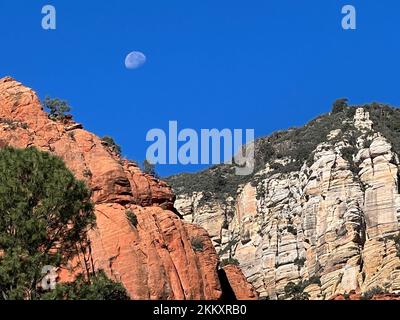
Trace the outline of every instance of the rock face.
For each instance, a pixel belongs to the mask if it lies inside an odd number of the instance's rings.
[[[0,82],[0,147],[11,146],[21,148],[34,146],[41,150],[50,152],[61,157],[78,178],[85,181],[93,191],[93,198],[97,220],[97,228],[90,233],[93,264],[96,269],[104,269],[108,276],[122,282],[133,299],[219,299],[222,293],[217,273],[218,257],[206,231],[200,227],[185,222],[172,211],[175,198],[169,186],[164,182],[142,172],[135,163],[122,159],[95,135],[82,129],[81,125],[69,120],[62,122],[49,120],[34,92],[10,78],[2,78]],[[130,210],[136,215],[138,222],[135,227],[127,220],[126,211]],[[192,249],[193,238],[202,243],[202,250]],[[70,273],[64,269],[62,276],[66,280]]]
[[[258,300],[259,297],[257,292],[253,286],[249,283],[239,267],[234,265],[227,265],[222,268],[232,289],[236,299],[239,300]]]
[[[269,162],[246,183],[239,185],[236,199],[221,200],[221,197],[211,196],[211,201],[201,202],[202,193],[192,194],[180,193],[176,206],[189,222],[197,223],[209,231],[219,253],[223,258],[232,257],[237,260],[248,281],[254,285],[261,298],[276,299],[282,297],[287,283],[311,280],[305,290],[312,299],[326,299],[353,291],[361,293],[377,287],[391,293],[400,292],[400,245],[395,239],[400,230],[399,159],[391,144],[382,133],[376,130],[368,112],[363,108],[358,108],[351,119],[340,123],[340,128],[333,128],[314,149],[308,161],[296,170],[287,169],[292,162],[290,156]]]
[[[213,244],[217,251],[220,251],[223,246],[224,248],[224,243],[220,243],[225,240],[223,232],[224,228],[233,216],[235,211],[235,204],[234,199],[228,199],[223,202],[208,201],[203,199],[204,195],[203,193],[196,193],[190,196],[178,196],[175,202],[175,206],[182,215],[185,221],[202,226],[207,226],[207,230],[211,238]]]

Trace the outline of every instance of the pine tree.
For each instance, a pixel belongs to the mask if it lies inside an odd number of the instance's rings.
[[[0,299],[36,299],[38,294],[38,284],[42,277],[42,268],[47,265],[58,267],[77,254],[77,244],[86,238],[86,231],[95,225],[95,217],[89,191],[82,181],[77,181],[72,173],[66,167],[62,160],[45,152],[41,152],[34,148],[22,149],[5,148],[0,150]]]

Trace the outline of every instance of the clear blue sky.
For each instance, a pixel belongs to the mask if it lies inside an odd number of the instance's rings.
[[[320,114],[329,111],[331,103],[337,97],[348,97],[351,103],[378,101],[400,105],[399,77],[400,73],[400,2],[396,0],[351,0],[347,1],[325,0],[269,0],[251,1],[219,0],[148,0],[144,1],[128,0],[98,1],[15,0],[0,2],[0,76],[10,75],[36,90],[42,99],[47,95],[66,99],[72,104],[74,117],[97,135],[111,135],[123,148],[124,156],[142,161],[149,143],[145,141],[146,132],[154,127],[167,129],[169,120],[177,120],[180,128],[254,128],[257,136],[263,136],[276,130],[302,124]],[[357,10],[357,31],[344,31],[341,27],[341,7],[346,4],[353,4]],[[53,4],[57,10],[57,31],[46,31],[41,28],[41,7],[46,4]],[[126,53],[137,49],[147,55],[147,63],[140,69],[128,70],[123,66]],[[158,166],[161,175],[194,170],[199,167],[177,166]]]

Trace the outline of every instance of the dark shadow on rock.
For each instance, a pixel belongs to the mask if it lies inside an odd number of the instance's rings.
[[[224,301],[237,301],[237,299],[233,290],[226,275],[226,273],[223,269],[219,269],[218,272],[218,276],[220,281],[222,292],[221,300]]]

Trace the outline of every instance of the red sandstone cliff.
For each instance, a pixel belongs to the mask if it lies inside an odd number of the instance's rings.
[[[96,269],[104,269],[109,276],[122,282],[133,299],[220,299],[222,292],[217,273],[218,258],[207,233],[204,229],[184,222],[172,211],[174,196],[170,188],[166,183],[143,173],[135,163],[122,159],[107,148],[97,136],[82,129],[82,126],[71,121],[62,123],[49,120],[34,92],[11,78],[2,78],[0,82],[0,147],[9,146],[23,148],[34,146],[43,151],[48,151],[61,157],[78,178],[84,180],[93,191],[93,197],[97,219],[97,228],[90,232],[93,262]],[[135,228],[127,221],[126,209],[132,210],[138,218],[138,223]],[[192,237],[202,238],[203,251],[192,250],[191,242]],[[62,275],[65,280],[68,275],[65,271]]]

